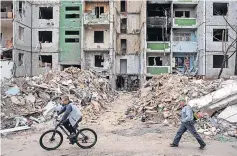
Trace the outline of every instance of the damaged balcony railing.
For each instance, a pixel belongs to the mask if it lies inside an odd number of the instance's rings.
[[[169,28],[171,25],[171,21],[172,21],[170,17],[166,18],[168,17],[162,17],[157,16],[153,17],[147,17],[147,26],[150,27],[165,27],[167,25]]]
[[[109,15],[107,14],[102,14],[98,16],[98,15],[89,14],[85,14],[84,17],[84,24],[109,24]]]
[[[156,75],[170,73],[170,66],[147,66],[147,74],[153,76],[151,75]]]
[[[11,12],[1,12],[1,18],[4,19],[12,19],[13,17],[13,13]]]
[[[175,18],[173,19],[174,27],[182,27],[180,28],[185,27],[183,28],[189,27],[196,28],[197,27],[197,23],[196,18]]]
[[[168,41],[148,41],[147,44],[147,52],[170,52],[170,42]]]

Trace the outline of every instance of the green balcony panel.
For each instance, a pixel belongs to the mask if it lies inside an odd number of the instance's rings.
[[[175,19],[175,24],[179,26],[192,26],[196,25],[196,19]]]
[[[169,48],[169,43],[148,43],[147,46],[148,49],[155,50],[164,50]]]
[[[147,73],[149,73],[153,75],[157,75],[162,74],[169,73],[169,68],[168,67],[164,67],[160,66],[161,67],[147,67]]]
[[[194,0],[178,0],[178,2],[192,2]]]

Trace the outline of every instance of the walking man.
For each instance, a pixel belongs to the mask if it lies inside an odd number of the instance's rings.
[[[204,149],[206,145],[206,143],[205,143],[197,132],[194,126],[195,121],[194,120],[193,111],[191,107],[192,106],[187,105],[184,99],[183,98],[180,102],[180,106],[182,107],[181,118],[181,124],[175,137],[172,144],[169,145],[172,147],[178,147],[180,140],[183,134],[188,130],[196,139],[200,145],[199,149]]]

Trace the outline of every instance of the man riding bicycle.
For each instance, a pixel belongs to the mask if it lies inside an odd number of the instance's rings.
[[[58,116],[59,115],[63,113],[65,113],[64,114],[60,122],[61,123],[62,123],[65,128],[69,131],[70,135],[69,134],[68,139],[73,139],[76,135],[76,130],[79,122],[82,121],[82,114],[78,107],[75,105],[70,101],[68,96],[64,96],[61,98],[61,102],[63,106],[63,108],[58,112]]]

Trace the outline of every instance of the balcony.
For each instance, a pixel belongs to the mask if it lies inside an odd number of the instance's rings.
[[[157,16],[155,17],[147,17],[147,27],[152,28],[159,27],[157,28],[162,27],[164,27],[166,25],[169,27],[171,27],[171,21],[172,21],[170,17],[168,19],[165,17],[161,17]]]
[[[161,42],[163,41],[158,42],[154,41],[153,43],[153,41],[149,41],[148,43],[147,41],[147,52],[155,52],[153,53],[161,52],[165,52],[169,53],[170,51],[170,43],[169,41]]]
[[[173,3],[176,4],[198,4],[198,0],[173,0]]]
[[[197,28],[197,23],[196,18],[174,18],[173,21],[173,28],[193,28],[193,29]]]
[[[170,73],[170,66],[147,66],[147,76],[150,76],[157,75]]]
[[[11,12],[1,12],[1,19],[12,19],[13,17],[13,13]]]
[[[197,42],[187,41],[174,41],[173,44],[173,52],[184,53],[196,53],[197,51]]]
[[[99,17],[98,19],[96,15],[94,15],[85,13],[84,16],[84,25],[98,25],[103,26],[103,25],[105,26],[110,24],[109,21],[109,15],[107,14],[103,14],[99,15]]]

